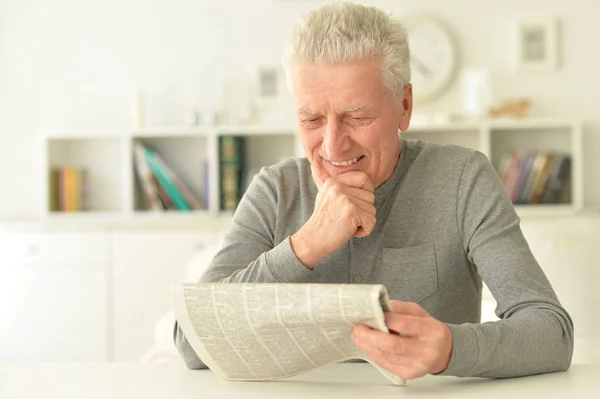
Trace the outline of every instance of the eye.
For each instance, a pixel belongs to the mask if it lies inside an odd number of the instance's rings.
[[[320,118],[316,117],[310,117],[312,118],[308,118],[301,120],[302,124],[308,127],[314,127],[318,125],[320,121]]]
[[[356,116],[350,116],[350,120],[355,123],[362,123],[360,124],[368,123],[371,119],[371,118],[367,116],[362,116],[358,115]]]

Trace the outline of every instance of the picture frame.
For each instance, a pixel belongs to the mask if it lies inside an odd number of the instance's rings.
[[[290,116],[287,111],[289,108],[289,94],[286,83],[284,71],[279,65],[274,64],[270,65],[262,65],[256,68],[254,96],[253,103],[258,124],[259,123],[283,123],[288,120]]]
[[[277,67],[269,66],[271,67],[263,66],[258,69],[257,73],[258,81],[258,97],[264,100],[269,100],[278,98],[281,90],[280,73],[279,69]]]
[[[559,66],[558,30],[559,26],[558,21],[554,18],[536,19],[521,20],[516,22],[514,38],[515,42],[515,68],[519,71],[539,72],[546,71],[555,71]]]

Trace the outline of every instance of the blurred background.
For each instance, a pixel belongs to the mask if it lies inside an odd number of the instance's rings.
[[[259,168],[303,153],[297,141],[293,103],[280,68],[280,56],[293,23],[305,12],[326,2],[302,0],[0,0],[0,311],[0,361],[180,361],[172,345],[171,283],[196,280],[218,248],[240,197]],[[405,23],[410,34],[415,105],[412,124],[404,137],[468,146],[488,155],[521,217],[523,230],[533,251],[576,325],[576,363],[600,362],[600,351],[592,340],[600,331],[596,308],[600,301],[596,242],[600,237],[600,94],[600,56],[593,38],[600,37],[600,0],[511,0],[483,2],[475,0],[391,0],[358,2],[383,8]],[[494,299],[487,290],[484,295],[484,320],[494,320]]]

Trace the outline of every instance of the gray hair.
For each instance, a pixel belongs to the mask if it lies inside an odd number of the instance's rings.
[[[312,11],[302,18],[294,28],[290,43],[283,55],[282,62],[290,89],[292,89],[291,78],[291,70],[295,63],[303,61],[314,63],[326,63],[349,62],[380,56],[383,82],[394,94],[399,101],[403,98],[404,86],[410,82],[411,75],[410,64],[410,52],[406,30],[400,21],[394,19],[380,9],[346,2],[335,2]]]

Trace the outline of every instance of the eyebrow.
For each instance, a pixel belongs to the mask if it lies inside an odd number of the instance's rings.
[[[363,104],[347,108],[343,110],[342,109],[342,114],[355,111],[365,107],[368,105]],[[313,110],[300,108],[297,110],[301,113],[304,113],[312,115],[317,115],[320,113],[318,112]]]
[[[319,113],[317,112],[312,110],[300,108],[299,107],[298,112],[303,113],[314,115],[316,115]]]
[[[343,113],[352,112],[365,107],[367,106],[363,104],[364,105],[360,105],[348,108],[343,111]]]

